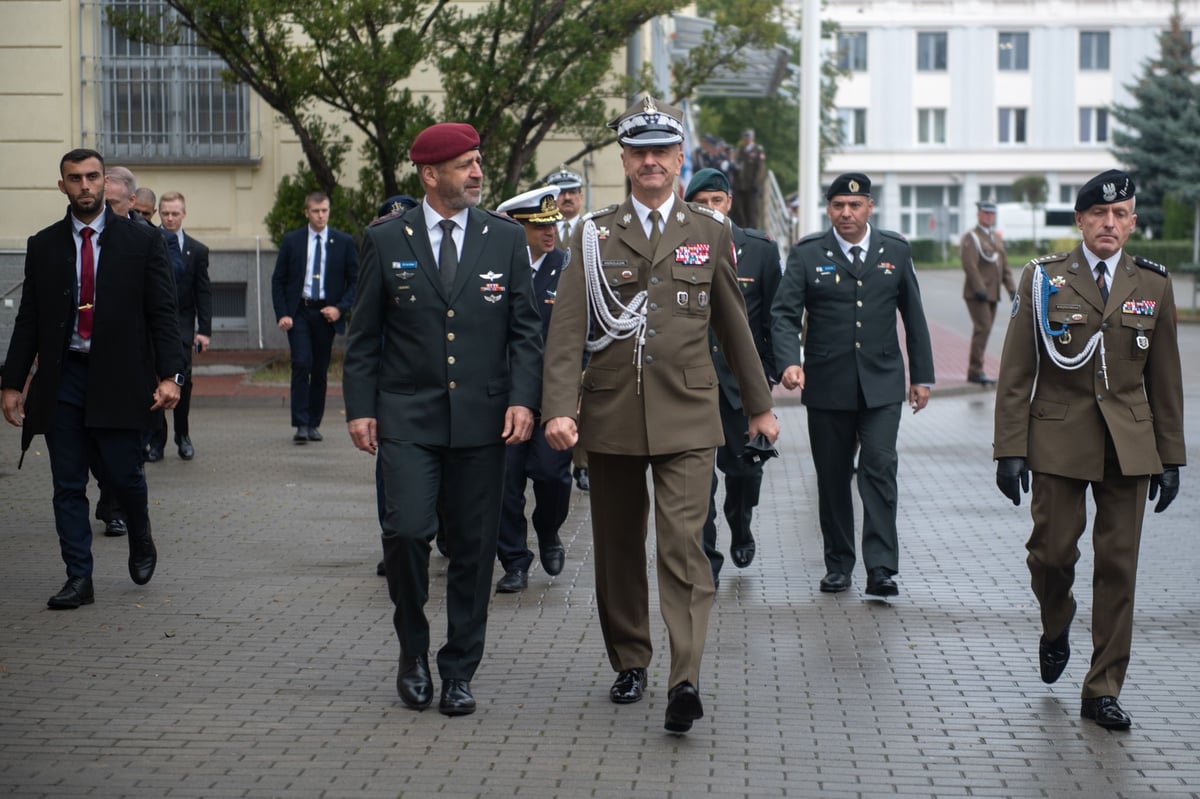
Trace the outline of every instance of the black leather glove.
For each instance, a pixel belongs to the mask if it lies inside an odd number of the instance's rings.
[[[1002,457],[997,459],[996,483],[1000,491],[1011,500],[1013,504],[1019,506],[1021,492],[1029,492],[1029,472],[1026,459],[1022,457]]]
[[[976,300],[981,302],[989,300],[988,293],[985,291],[981,290],[975,292],[974,295]]]
[[[1164,465],[1161,475],[1152,475],[1150,480],[1149,499],[1153,500],[1159,494],[1158,501],[1154,509],[1155,513],[1163,512],[1177,496],[1179,491],[1179,467],[1172,465]]]

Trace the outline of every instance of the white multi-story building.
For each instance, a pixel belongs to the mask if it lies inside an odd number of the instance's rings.
[[[1010,201],[1015,179],[1032,174],[1046,177],[1049,203],[1071,203],[1079,186],[1099,171],[1119,166],[1111,152],[1112,104],[1131,105],[1128,87],[1143,75],[1145,63],[1159,55],[1158,35],[1168,27],[1173,8],[1167,0],[826,0],[822,14],[839,25],[835,55],[851,75],[840,81],[835,102],[846,133],[846,146],[826,160],[822,185],[844,171],[861,171],[872,177],[878,224],[913,237],[955,237],[973,223],[976,200]],[[1200,23],[1200,1],[1179,2],[1186,32]]]

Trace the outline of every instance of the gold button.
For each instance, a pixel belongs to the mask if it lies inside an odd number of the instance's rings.
[[[862,326],[862,325],[861,321],[856,321],[856,327],[861,328]]]
[[[861,342],[855,342],[855,345],[856,349],[862,348],[861,347]]]
[[[861,287],[863,284],[861,280],[857,280],[857,285]]]
[[[863,306],[863,302],[860,300],[856,301],[856,303],[857,307],[861,307]]]
[[[452,319],[455,315],[455,313],[453,309],[449,309],[447,312],[447,317]]]
[[[449,389],[453,390],[456,389],[457,385],[455,381],[450,381],[448,385]]]
[[[451,332],[447,334],[447,340],[452,341],[456,340],[455,339],[455,333]]]
[[[447,360],[448,364],[449,364],[453,365],[456,361],[455,357],[453,356],[449,356]]]

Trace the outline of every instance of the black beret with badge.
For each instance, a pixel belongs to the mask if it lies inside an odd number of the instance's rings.
[[[553,225],[564,218],[558,208],[556,200],[560,192],[559,186],[548,186],[529,190],[501,203],[496,210],[520,222],[536,225]]]
[[[870,197],[871,180],[863,173],[852,172],[839,175],[830,185],[826,193],[826,200],[832,200],[835,196],[854,195]]]
[[[617,132],[618,139],[621,144],[636,147],[664,146],[683,143],[682,110],[659,102],[647,94],[643,99],[634,103],[615,119],[608,123],[608,127]]]
[[[1120,170],[1112,169],[1099,174],[1091,179],[1079,190],[1074,208],[1075,212],[1083,212],[1098,204],[1112,204],[1135,198],[1136,187],[1132,178],[1126,173]]]

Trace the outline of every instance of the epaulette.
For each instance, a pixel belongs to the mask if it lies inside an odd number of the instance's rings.
[[[774,241],[767,232],[761,230],[750,228],[742,228],[747,236],[774,244]]]
[[[405,213],[407,209],[396,211],[381,217],[375,219],[369,223],[368,227],[373,227],[383,223],[392,221],[401,217]]]
[[[811,233],[799,239],[795,244],[801,244],[806,243],[820,239],[825,236],[825,232],[819,232]]]
[[[504,221],[521,227],[521,223],[509,216],[487,209],[483,209],[491,216],[496,219]]]
[[[1134,256],[1133,261],[1137,266],[1154,271],[1164,276],[1168,274],[1166,267],[1162,265],[1139,256]]]
[[[882,236],[896,240],[906,244],[909,243],[908,239],[900,233],[890,230],[878,229],[878,231]]]
[[[600,209],[595,210],[584,215],[580,221],[584,221],[613,213],[620,207],[614,204]]]
[[[725,224],[726,218],[723,213],[708,206],[692,202],[686,203],[692,211],[712,218],[721,224]]]
[[[1056,262],[1063,261],[1071,254],[1068,250],[1063,252],[1050,254],[1037,257],[1033,259],[1029,262],[1029,265],[1037,265]]]

